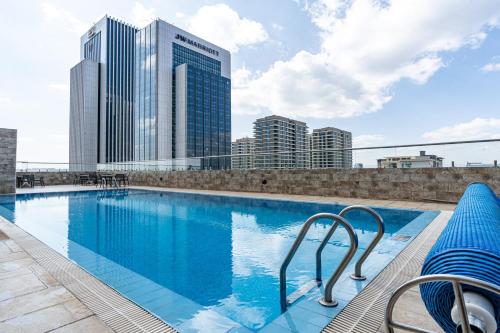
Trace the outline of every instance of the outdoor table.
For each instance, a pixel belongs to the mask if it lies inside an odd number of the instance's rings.
[[[116,187],[117,187],[117,183],[114,175],[112,174],[105,174],[101,175],[101,186],[108,186],[108,182],[110,185],[114,185]]]

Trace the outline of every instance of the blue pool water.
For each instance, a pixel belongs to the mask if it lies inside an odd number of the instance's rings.
[[[338,213],[344,206],[337,205],[140,190],[94,191],[45,194],[27,194],[0,198],[0,214],[47,244],[135,302],[182,331],[223,331],[270,330],[315,331],[323,326],[409,243],[393,239],[394,235],[402,234],[414,237],[436,216],[436,212],[376,208],[385,221],[386,229],[383,238],[363,267],[370,280],[363,282],[354,282],[346,277],[353,269],[354,259],[334,291],[342,306],[332,310],[323,309],[317,302],[321,289],[313,290],[295,304],[283,316],[280,311],[278,274],[281,263],[305,220],[310,216],[319,212]],[[315,275],[314,256],[316,248],[330,225],[330,221],[320,221],[313,226],[288,269],[288,294],[311,280]],[[340,227],[323,253],[323,277],[329,277],[349,247],[347,232]],[[360,245],[356,258],[375,236],[377,226],[370,216],[363,212],[351,212],[346,217],[356,230]]]

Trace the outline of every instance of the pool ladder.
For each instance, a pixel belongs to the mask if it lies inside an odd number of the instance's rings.
[[[286,288],[286,272],[287,268],[310,228],[313,223],[319,219],[330,219],[334,222],[320,244],[316,252],[316,280],[306,285],[321,285],[322,281],[321,255],[323,250],[338,227],[339,224],[343,226],[348,233],[350,241],[350,246],[348,251],[344,256],[340,264],[325,285],[324,297],[319,300],[320,304],[331,307],[335,307],[339,304],[333,297],[332,292],[335,284],[344,271],[356,252],[358,247],[358,237],[353,227],[344,217],[349,211],[359,210],[367,212],[375,218],[378,226],[377,234],[358,260],[355,265],[355,272],[350,277],[356,280],[363,280],[367,278],[361,274],[361,268],[363,263],[383,236],[384,232],[384,224],[383,220],[379,214],[369,207],[358,205],[355,205],[344,208],[339,214],[323,213],[315,214],[306,220],[280,268],[280,302],[282,312],[286,311],[287,305],[294,302],[287,299]],[[303,293],[300,289],[298,293]]]

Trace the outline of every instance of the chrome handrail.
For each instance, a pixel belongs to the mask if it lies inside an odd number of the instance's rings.
[[[349,251],[343,259],[340,267],[345,266],[354,254],[357,248],[357,236],[351,225],[343,218],[337,215],[329,213],[320,213],[314,215],[307,219],[300,231],[292,246],[284,260],[280,268],[280,303],[282,312],[286,311],[287,306],[286,287],[286,270],[292,259],[298,249],[310,227],[316,220],[323,218],[328,218],[333,220],[336,222],[331,226],[337,228],[337,222],[341,223],[348,231],[351,241],[351,247]],[[331,289],[330,291],[330,302],[331,300]],[[338,278],[338,276],[333,283],[334,284]],[[343,264],[347,259],[347,263]],[[345,267],[341,270],[345,269]]]
[[[376,211],[369,207],[360,205],[354,205],[344,208],[339,214],[339,216],[344,217],[348,212],[356,209],[363,210],[371,214],[376,219],[378,226],[377,234],[358,260],[355,265],[355,273],[351,275],[351,278],[357,280],[364,280],[367,278],[361,274],[361,269],[362,265],[373,249],[378,243],[383,236],[385,230],[384,223],[382,218]],[[337,228],[336,223],[329,231],[321,243],[317,250],[316,255],[316,281],[322,281],[321,262],[321,255],[324,248]]]
[[[350,246],[348,252],[344,256],[340,264],[327,282],[325,286],[324,297],[319,300],[320,304],[330,307],[334,307],[338,305],[338,302],[334,299],[332,295],[334,286],[338,279],[345,269],[356,252],[358,247],[358,238],[356,233],[354,229],[350,223],[344,218],[338,215],[332,214],[327,214],[332,216],[330,217],[335,220],[335,222],[330,229],[320,245],[322,251],[326,244],[325,240],[327,236],[331,236],[338,226],[339,223],[345,228],[349,235],[350,241]],[[321,268],[321,257],[319,263]]]
[[[377,233],[375,237],[366,249],[358,260],[355,265],[355,272],[351,276],[352,279],[357,280],[364,280],[367,278],[361,274],[361,269],[362,265],[367,258],[371,253],[380,240],[383,236],[385,231],[384,223],[382,217],[373,209],[369,207],[361,205],[354,205],[345,208],[338,214],[343,217],[350,211],[355,210],[362,210],[367,212],[372,215],[375,219],[377,223]]]
[[[405,283],[393,292],[387,305],[384,321],[385,329],[387,333],[394,333],[394,328],[417,333],[435,333],[435,332],[398,322],[393,320],[393,315],[394,307],[397,301],[408,289],[424,283],[435,282],[451,282],[453,285],[453,289],[458,310],[463,333],[472,333],[463,295],[462,284],[473,286],[484,289],[493,293],[500,295],[500,287],[484,281],[477,279],[459,275],[443,274],[436,274],[434,275],[426,275],[415,278]]]

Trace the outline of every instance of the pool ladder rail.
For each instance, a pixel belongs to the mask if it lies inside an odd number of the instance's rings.
[[[332,292],[335,284],[344,271],[356,252],[358,247],[358,237],[353,227],[344,217],[349,211],[358,210],[366,211],[374,217],[378,226],[377,234],[358,260],[355,266],[355,272],[350,277],[356,280],[363,280],[367,278],[361,274],[361,268],[363,263],[383,236],[384,232],[384,224],[383,220],[379,214],[369,207],[358,205],[354,205],[344,208],[339,214],[323,213],[315,214],[306,220],[280,268],[280,302],[282,312],[286,311],[287,306],[296,299],[288,301],[286,293],[286,272],[287,268],[310,228],[313,223],[319,219],[330,219],[334,222],[328,231],[321,243],[316,252],[316,278],[313,284],[309,283],[306,285],[321,285],[322,281],[321,262],[321,253],[336,230],[339,224],[343,226],[349,234],[350,246],[348,251],[343,258],[340,264],[325,285],[324,297],[319,300],[320,304],[331,307],[335,307],[339,304],[333,297]],[[307,292],[299,289],[301,295]]]

